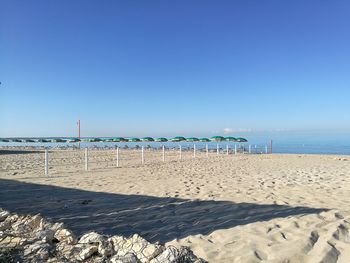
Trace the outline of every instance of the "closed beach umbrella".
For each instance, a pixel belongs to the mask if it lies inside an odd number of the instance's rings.
[[[155,140],[151,137],[143,137],[142,139],[141,137],[141,141],[148,142],[152,142]]]
[[[156,138],[155,141],[158,142],[166,142],[169,140],[167,138],[161,137],[160,138]]]
[[[218,142],[224,141],[226,139],[222,136],[214,136],[210,138],[210,140]]]
[[[128,141],[131,142],[139,142],[142,141],[138,138],[129,138]]]
[[[194,137],[189,137],[191,138],[186,138],[186,141],[189,142],[197,142],[200,140],[198,138]]]
[[[11,139],[11,142],[22,142],[22,140],[18,139]]]
[[[36,142],[32,139],[24,139],[24,142],[31,142],[29,143],[34,142]]]
[[[115,137],[114,139],[113,137],[113,142],[127,142],[128,140],[123,137]]]
[[[200,138],[199,141],[202,142],[210,142],[210,139],[206,138]]]
[[[237,142],[248,142],[248,140],[244,138],[237,138]]]
[[[234,137],[226,137],[225,140],[228,141],[236,141],[238,140]]]

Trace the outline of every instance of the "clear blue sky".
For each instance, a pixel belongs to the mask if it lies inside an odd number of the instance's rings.
[[[154,1],[32,1],[0,0],[0,115],[0,136],[76,136],[76,121],[79,117],[82,122],[82,136],[133,136],[209,135],[234,130],[263,131],[290,130],[350,130],[350,1],[260,1],[208,1],[204,0]]]

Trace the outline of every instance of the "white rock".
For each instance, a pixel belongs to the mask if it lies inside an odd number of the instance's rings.
[[[92,244],[96,243],[101,244],[99,243],[104,243],[106,240],[103,236],[95,232],[91,232],[86,234],[85,234],[79,239],[78,243],[81,244]]]
[[[114,252],[113,245],[109,242],[103,242],[98,245],[98,252],[101,256],[106,257],[107,257],[111,256]]]
[[[167,247],[161,254],[154,258],[155,259],[150,260],[150,263],[174,263],[178,259],[179,253],[178,249],[177,249],[174,247]]]
[[[82,260],[84,260],[91,257],[92,255],[98,251],[98,247],[96,246],[89,246],[85,248],[80,252],[79,257]]]
[[[51,245],[53,238],[54,240],[54,231],[50,230],[52,229],[48,229],[46,230],[40,230],[35,233],[35,237],[40,240],[44,242],[50,243]]]
[[[131,240],[132,245],[131,249],[132,251],[142,263],[143,263],[147,262],[160,254],[163,250],[161,246],[159,245],[152,244],[147,241],[143,238],[138,235],[139,234],[134,234]]]
[[[24,250],[24,256],[28,256],[29,255],[34,254],[37,258],[44,259],[48,258],[49,254],[49,250],[50,246],[47,244],[43,242],[37,242],[27,246]]]
[[[10,214],[9,212],[4,210],[0,210],[0,222],[4,221]]]
[[[66,229],[60,229],[55,232],[54,237],[55,238],[60,242],[63,242],[67,244],[76,244],[76,238],[75,236],[70,230]]]
[[[126,254],[128,255],[120,256],[116,256],[118,255],[113,256],[110,260],[110,263],[139,263],[139,261],[135,255],[133,254]]]
[[[9,229],[11,227],[11,223],[9,221],[5,220],[6,221],[0,222],[0,231],[3,231]]]

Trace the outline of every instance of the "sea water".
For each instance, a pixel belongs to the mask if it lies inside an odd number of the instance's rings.
[[[79,147],[83,148],[87,147],[106,148],[125,147],[132,148],[144,146],[145,147],[159,148],[163,145],[168,148],[177,148],[181,145],[183,150],[189,149],[193,149],[193,145],[196,144],[196,149],[201,150],[205,149],[207,143],[208,145],[210,150],[216,150],[217,146],[221,149],[226,150],[227,144],[230,150],[232,150],[236,147],[244,147],[247,152],[250,144],[251,146],[252,152],[265,153],[266,149],[270,150],[270,144],[272,140],[272,147],[273,153],[286,153],[309,154],[327,154],[350,155],[350,133],[345,132],[341,133],[319,133],[315,132],[303,133],[284,133],[253,133],[234,135],[230,135],[228,136],[244,137],[248,139],[248,143],[222,142],[208,142],[210,143],[200,142],[167,142],[163,143],[157,142],[92,142],[81,142]],[[0,142],[0,147],[7,146],[23,146],[64,148],[67,147],[78,147],[79,143],[23,143],[7,142],[9,143]],[[37,138],[29,138],[33,139]]]

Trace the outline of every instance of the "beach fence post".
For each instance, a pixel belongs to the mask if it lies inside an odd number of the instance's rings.
[[[234,151],[236,155],[237,153],[237,144],[235,144]]]
[[[144,164],[144,146],[142,146],[141,149],[141,163]]]
[[[85,171],[88,171],[89,166],[88,165],[88,148],[85,148]]]
[[[180,144],[179,147],[179,159],[182,160],[182,148]]]
[[[217,155],[219,155],[219,144],[217,144]]]
[[[194,143],[193,150],[194,150],[193,155],[194,159],[196,156],[196,145]]]
[[[209,154],[208,143],[207,145],[206,143],[206,155],[208,158]]]
[[[164,163],[165,161],[165,147],[166,146],[162,145],[162,159]]]
[[[249,145],[249,154],[251,154],[251,145]]]
[[[45,155],[44,153],[45,159],[45,176],[48,176],[48,149],[45,149]]]
[[[116,150],[116,161],[117,163],[116,164],[118,168],[119,166],[119,147],[117,147]]]
[[[227,144],[226,149],[226,153],[228,156],[229,152],[229,146]]]

